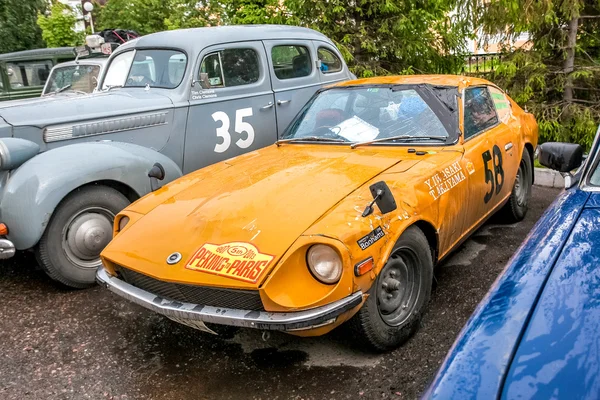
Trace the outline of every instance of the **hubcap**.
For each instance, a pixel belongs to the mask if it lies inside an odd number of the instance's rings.
[[[68,258],[75,264],[81,267],[97,267],[100,263],[99,254],[109,242],[112,236],[112,231],[114,215],[111,211],[101,208],[90,208],[80,212],[74,216],[67,225],[64,231],[63,238],[63,247]]]
[[[388,325],[397,326],[402,325],[415,309],[420,293],[420,287],[421,279],[420,266],[416,254],[411,250],[407,248],[397,249],[381,272],[378,279],[377,294],[377,302],[379,312],[382,318]]]

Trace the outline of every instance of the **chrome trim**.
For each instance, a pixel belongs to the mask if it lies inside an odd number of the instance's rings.
[[[505,147],[505,151],[508,151],[512,149],[513,148],[513,144],[514,143],[510,142],[506,144]]]
[[[181,253],[178,252],[174,252],[167,258],[166,263],[170,265],[173,265],[179,262],[182,258],[182,257]]]
[[[72,125],[59,125],[45,128],[43,134],[43,140],[47,143],[81,137],[85,137],[150,127],[168,124],[167,119],[168,111],[147,113],[131,115],[123,117],[111,118],[94,120]]]
[[[135,287],[109,274],[104,268],[99,268],[96,278],[97,282],[122,297],[155,312],[166,316],[218,324],[267,330],[288,331],[293,331],[309,329],[327,324],[333,323],[339,315],[354,308],[363,302],[363,293],[359,291],[339,300],[326,305],[307,310],[291,312],[268,312],[223,308],[187,303],[183,303],[166,299]]]
[[[10,240],[2,238],[1,240],[0,238],[0,259],[7,259],[13,257],[15,254],[15,247],[14,245]]]
[[[278,100],[277,103],[279,105],[283,105],[291,102],[291,98],[290,100]]]

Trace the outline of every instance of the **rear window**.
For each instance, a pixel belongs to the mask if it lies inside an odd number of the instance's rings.
[[[280,45],[272,47],[271,56],[275,75],[278,79],[282,80],[303,77],[310,75],[312,72],[312,65],[310,55],[308,50],[306,47],[298,45]]]
[[[50,60],[43,60],[41,61],[28,61],[7,63],[6,68],[11,88],[16,89],[35,86],[43,86],[48,78],[53,65]]]

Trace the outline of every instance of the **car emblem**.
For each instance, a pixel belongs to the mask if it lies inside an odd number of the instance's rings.
[[[182,256],[179,252],[175,252],[170,255],[169,256],[166,261],[168,263],[166,264],[172,265],[177,263],[181,260]]]

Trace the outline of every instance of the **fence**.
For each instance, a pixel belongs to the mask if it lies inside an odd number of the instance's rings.
[[[462,73],[466,75],[484,75],[489,73],[495,70],[500,63],[503,57],[503,53],[489,53],[487,54],[472,54],[465,57],[465,62],[462,69]]]

